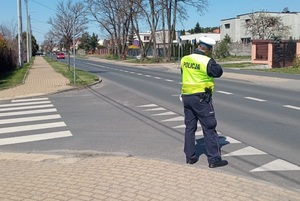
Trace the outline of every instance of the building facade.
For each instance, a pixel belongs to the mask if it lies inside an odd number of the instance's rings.
[[[246,13],[248,14],[237,15],[237,16],[233,18],[223,19],[221,20],[220,33],[221,40],[223,40],[227,33],[232,40],[232,42],[249,42],[253,39],[251,35],[247,30],[245,26],[251,20],[250,15],[253,13]],[[282,20],[283,24],[287,26],[290,26],[290,33],[288,38],[291,37],[296,40],[300,39],[300,12],[264,12],[272,16],[279,16]],[[254,13],[258,13],[260,12],[256,12]]]

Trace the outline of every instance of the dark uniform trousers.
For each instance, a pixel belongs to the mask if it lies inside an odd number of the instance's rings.
[[[217,122],[215,116],[214,107],[213,109],[212,98],[208,103],[204,100],[202,94],[198,95],[183,95],[182,99],[184,107],[185,121],[186,128],[185,129],[185,134],[184,151],[186,155],[186,159],[190,160],[198,157],[195,154],[196,150],[195,139],[195,133],[197,129],[197,123],[199,119],[203,132],[204,136],[204,142],[207,154],[207,158],[209,163],[213,163],[221,159],[221,153],[219,144],[218,135],[216,131]]]

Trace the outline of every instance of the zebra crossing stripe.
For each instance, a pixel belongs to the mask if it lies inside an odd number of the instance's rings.
[[[4,113],[0,113],[0,117],[11,116],[19,115],[32,114],[47,113],[51,112],[55,112],[58,111],[54,108],[50,108],[52,109],[35,110],[27,111],[10,112]]]
[[[155,107],[159,105],[153,104],[148,104],[146,105],[141,105],[136,107]]]
[[[195,136],[203,136],[203,131],[201,129],[200,131],[196,131]]]
[[[0,105],[0,108],[7,107],[22,106],[28,105],[43,104],[48,104],[52,102],[48,101],[39,101],[37,102],[28,102],[18,103],[4,104]]]
[[[171,128],[177,128],[175,129],[180,128],[185,128],[186,127],[185,124],[181,124],[183,125],[176,126]],[[196,124],[198,125],[196,126],[200,128],[202,126],[200,124]]]
[[[227,143],[232,144],[236,144],[241,143],[241,142],[233,138],[227,136],[223,136],[225,137],[219,138],[220,145],[221,144],[229,144]]]
[[[169,115],[173,115],[177,113],[171,112],[163,112],[165,113],[161,113],[150,115],[153,116],[160,116]]]
[[[285,171],[300,170],[300,167],[294,164],[288,162],[281,159],[277,159],[260,167],[254,169],[249,172],[253,172],[270,171]]]
[[[167,110],[165,108],[159,107],[157,108],[147,109],[143,111],[158,111]]]
[[[268,154],[260,150],[254,148],[250,146],[249,146],[247,147],[246,147],[242,149],[240,149],[236,151],[223,155],[226,156],[238,156],[253,155],[263,155]]]
[[[5,145],[21,143],[37,141],[52,139],[59,138],[68,137],[72,136],[72,133],[69,131],[59,131],[61,132],[56,132],[40,134],[23,136],[19,137],[15,137],[0,139],[0,145]]]
[[[21,99],[13,100],[10,102],[22,102],[37,101],[48,100],[48,98],[31,98],[27,99]]]
[[[182,121],[180,122],[184,121],[184,117],[180,116],[179,117],[175,117],[170,119],[163,120],[160,122],[167,122],[178,121]]]
[[[288,108],[293,109],[300,110],[300,107],[298,107],[290,105],[284,105],[282,106]]]
[[[47,105],[42,105],[28,106],[18,107],[8,108],[4,108],[0,109],[0,112],[7,111],[21,110],[32,109],[41,108],[45,108],[54,107],[54,105],[52,104],[45,104]]]
[[[38,116],[28,117],[16,118],[0,120],[0,125],[3,124],[7,124],[20,123],[36,121],[47,120],[58,119],[62,117],[58,114],[53,114],[55,115],[50,115]]]
[[[43,129],[54,128],[67,126],[66,125],[64,122],[55,122],[53,123],[35,124],[34,125],[16,126],[12,127],[0,128],[0,134],[3,134],[17,132],[27,131]]]

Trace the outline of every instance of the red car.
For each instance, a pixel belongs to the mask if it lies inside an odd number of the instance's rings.
[[[58,58],[56,59],[65,59],[65,54],[63,53],[57,53],[56,57]]]

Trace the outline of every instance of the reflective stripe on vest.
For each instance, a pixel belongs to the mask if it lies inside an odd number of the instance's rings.
[[[200,93],[205,92],[205,88],[211,88],[213,92],[214,86],[214,82],[213,78],[208,76],[207,73],[207,65],[210,59],[210,58],[204,55],[196,54],[190,54],[192,55],[184,56],[181,61],[182,77],[182,94],[189,94]]]

